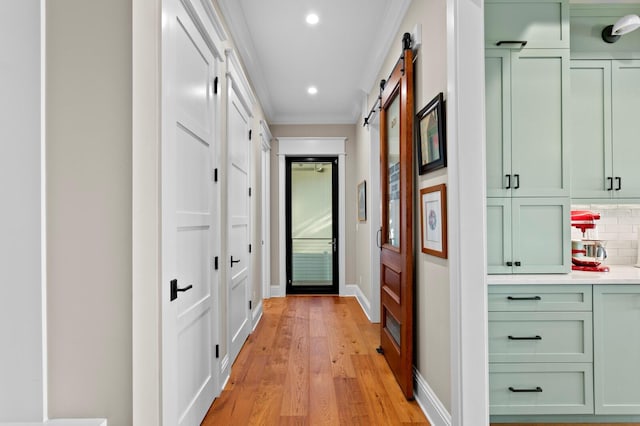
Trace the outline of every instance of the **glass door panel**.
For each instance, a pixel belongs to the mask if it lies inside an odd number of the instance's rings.
[[[396,95],[386,111],[386,133],[387,159],[386,163],[387,169],[387,196],[386,205],[387,231],[388,229],[387,241],[392,247],[400,247],[400,143],[400,96]]]

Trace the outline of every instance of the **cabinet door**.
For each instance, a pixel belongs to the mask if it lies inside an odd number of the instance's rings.
[[[638,114],[640,110],[640,59],[630,61],[614,61],[612,72],[612,95],[613,159],[613,169],[615,181],[614,186],[614,197],[633,198],[640,197],[640,169],[639,165],[640,153],[640,118]]]
[[[571,267],[570,258],[570,198],[512,198],[512,232],[514,273],[568,273]]]
[[[595,410],[596,414],[640,414],[640,285],[595,285],[593,297],[594,333],[594,366]]]
[[[487,250],[488,274],[499,274],[512,273],[512,266],[507,266],[507,262],[511,262],[512,251],[511,226],[511,198],[487,198]]]
[[[543,197],[560,196],[569,196],[569,185],[567,137],[567,126],[562,125],[569,118],[567,105],[569,92],[569,49],[527,49],[511,53],[512,152],[513,196],[539,196]]]
[[[570,132],[571,144],[571,193],[573,198],[610,198],[613,192],[611,145],[611,61],[585,61],[579,60],[571,62]]]
[[[518,40],[527,41],[527,48],[569,48],[569,2],[565,0],[491,0],[485,2],[485,39],[487,47],[495,47],[496,43],[500,41]]]
[[[485,53],[485,89],[486,111],[486,169],[487,197],[502,197],[509,196],[511,192],[509,182],[511,178],[511,126],[510,75],[510,51],[506,49],[487,49]]]

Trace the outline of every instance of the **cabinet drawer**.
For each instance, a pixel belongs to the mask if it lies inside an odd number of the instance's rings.
[[[516,40],[527,41],[526,48],[569,48],[569,21],[568,0],[492,0],[486,2],[484,7],[485,13],[485,37],[486,47],[496,47],[496,43],[500,41],[509,41]]]
[[[489,362],[592,362],[592,317],[590,312],[490,312],[489,317]]]
[[[490,414],[495,415],[522,414],[593,414],[593,393],[592,364],[588,363],[572,364],[547,363],[507,364],[494,363],[489,365],[490,401]]]
[[[592,287],[588,285],[550,285],[490,285],[488,292],[488,311],[592,311]]]

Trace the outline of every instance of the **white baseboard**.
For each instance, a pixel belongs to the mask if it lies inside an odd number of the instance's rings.
[[[221,383],[220,390],[221,391],[224,389],[230,377],[230,369],[229,354],[225,355],[221,362],[220,383]]]
[[[362,292],[359,286],[355,284],[347,284],[346,287],[346,294],[343,296],[355,296],[368,319],[371,321],[371,314],[370,312],[371,306],[369,301]]]
[[[432,389],[414,366],[413,370],[414,378],[414,396],[416,401],[432,426],[451,426],[452,422],[450,413],[447,410]]]
[[[281,289],[282,287],[278,285],[272,285],[270,288],[270,297],[283,297],[287,294],[283,294],[283,292]]]
[[[18,422],[4,423],[0,423],[0,426],[107,426],[107,419],[52,419],[42,422],[28,422],[22,423]]]
[[[261,319],[263,314],[263,302],[261,299],[260,301],[252,313],[252,324],[253,326],[252,331],[254,331]]]

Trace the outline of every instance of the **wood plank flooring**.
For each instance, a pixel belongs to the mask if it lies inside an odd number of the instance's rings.
[[[375,351],[379,344],[379,324],[370,324],[355,298],[342,298],[331,296],[292,296],[285,298],[273,298],[264,301],[264,313],[261,322],[246,342],[232,368],[230,380],[219,398],[215,400],[203,422],[203,426],[226,425],[430,425],[415,401],[406,401],[384,358]]]

